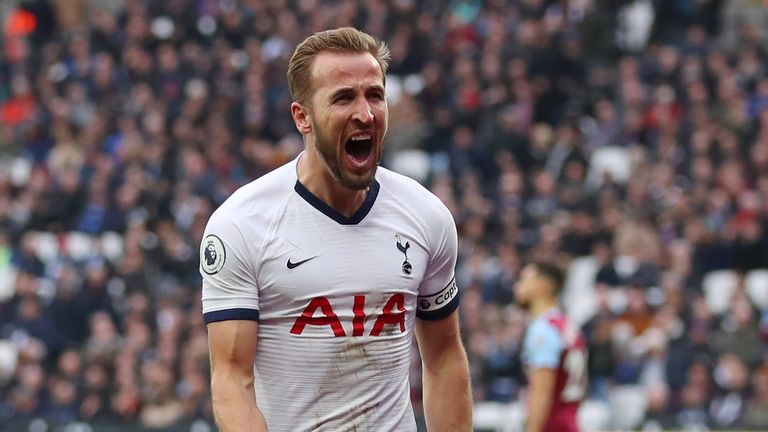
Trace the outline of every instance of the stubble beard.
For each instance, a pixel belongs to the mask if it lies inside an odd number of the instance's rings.
[[[351,190],[363,190],[369,187],[373,182],[382,154],[383,146],[379,146],[375,158],[375,162],[373,167],[368,174],[360,176],[352,175],[344,171],[342,165],[343,149],[339,151],[334,144],[330,144],[332,140],[324,140],[320,134],[316,134],[315,142],[315,146],[329,168],[336,181],[342,186]]]
[[[518,296],[515,292],[515,301],[516,303],[522,310],[526,311],[526,312],[530,310],[531,304],[531,300],[523,296],[518,297]]]
[[[517,301],[518,306],[524,311],[529,312],[531,307],[531,305],[529,301]]]

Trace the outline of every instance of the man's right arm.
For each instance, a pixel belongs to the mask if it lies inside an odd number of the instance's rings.
[[[220,431],[224,432],[237,431],[262,432],[267,431],[267,424],[256,403],[253,372],[257,341],[258,322],[247,320],[229,320],[209,323],[207,327],[209,336],[209,347],[211,359],[211,385],[214,415]]]

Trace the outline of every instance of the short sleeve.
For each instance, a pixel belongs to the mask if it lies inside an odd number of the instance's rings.
[[[557,368],[560,361],[560,357],[564,347],[562,340],[557,330],[546,322],[542,320],[536,320],[530,326],[526,334],[523,349],[524,361],[531,369],[542,368]]]
[[[428,320],[438,320],[448,316],[459,306],[459,290],[455,278],[455,269],[457,258],[457,233],[455,223],[452,216],[446,207],[435,197],[439,204],[439,210],[435,219],[429,224],[430,240],[430,259],[423,279],[419,287],[419,293],[417,303],[417,317]]]
[[[259,320],[259,295],[254,268],[243,235],[236,225],[224,215],[216,211],[209,221],[200,248],[200,273],[202,277],[202,294],[203,314],[205,323],[229,320]]]

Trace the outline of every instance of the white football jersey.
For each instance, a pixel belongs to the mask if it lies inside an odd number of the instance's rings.
[[[459,297],[454,276],[458,239],[452,215],[439,199],[414,180],[380,167],[363,205],[351,218],[343,216],[311,193],[296,178],[297,159],[237,190],[210,218],[201,247],[201,261],[203,312],[206,323],[224,320],[255,320],[259,321],[257,350],[254,368],[257,404],[266,418],[270,431],[416,431],[416,426],[410,401],[409,366],[415,318],[431,320],[447,317],[458,307]]]

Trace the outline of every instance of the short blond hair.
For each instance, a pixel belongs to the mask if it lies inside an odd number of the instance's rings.
[[[381,68],[382,76],[384,80],[390,59],[390,50],[385,43],[373,36],[351,27],[344,27],[335,29],[318,32],[308,37],[297,46],[288,64],[287,77],[290,92],[294,101],[301,103],[306,103],[311,90],[311,72],[310,67],[314,58],[322,51],[369,53],[375,58]]]

